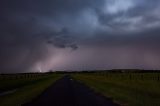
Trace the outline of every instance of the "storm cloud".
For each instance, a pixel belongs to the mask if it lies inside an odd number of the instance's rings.
[[[36,72],[40,70],[47,71],[51,69],[54,70],[84,70],[125,68],[138,69],[160,69],[160,48],[159,50],[160,40],[160,1],[158,0],[150,1],[152,0],[79,0],[10,0],[1,0],[0,3],[0,72],[4,73],[7,72]]]

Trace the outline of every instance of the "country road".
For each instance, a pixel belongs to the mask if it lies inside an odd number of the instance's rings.
[[[86,86],[73,79],[69,76],[65,76],[59,80],[51,86],[44,92],[41,95],[31,102],[23,105],[26,106],[118,106],[118,105],[114,103],[109,99],[105,98],[102,96],[98,95],[95,93],[90,89]]]

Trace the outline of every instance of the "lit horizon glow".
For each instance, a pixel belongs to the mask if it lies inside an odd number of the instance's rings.
[[[33,0],[22,1],[18,0],[1,0],[0,5],[0,73],[15,72],[45,72],[49,70],[58,71],[63,70],[75,70],[79,71],[84,70],[121,69],[149,69],[160,70],[160,51],[159,47],[160,43],[160,0],[119,0],[68,0],[70,1],[62,0]]]

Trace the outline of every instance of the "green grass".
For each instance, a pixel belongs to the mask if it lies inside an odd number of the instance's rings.
[[[26,85],[34,82],[41,79],[45,78],[47,76],[39,76],[39,77],[25,78],[11,79],[1,79],[0,82],[0,90],[1,92],[11,90],[17,88],[22,87]]]
[[[26,79],[27,81],[26,82],[28,83],[24,83],[27,85],[22,84],[23,86],[21,87],[15,92],[14,93],[3,96],[0,96],[0,106],[20,106],[20,105],[30,101],[39,95],[47,88],[52,84],[63,75],[56,74],[52,74],[47,76],[34,79],[33,79],[28,82],[28,79]],[[13,82],[16,84],[22,83],[25,79],[23,79],[22,78],[22,82],[21,81],[17,81],[18,83]],[[12,80],[11,82],[8,82],[7,86],[9,86],[9,83],[12,85]]]
[[[119,103],[120,104],[130,106],[160,106],[160,82],[158,78],[159,74],[160,73],[142,73],[144,74],[136,73],[107,73],[93,73],[91,74],[79,74],[73,75],[74,78],[84,83],[92,88],[96,91],[99,92],[108,97],[113,98],[114,101]]]

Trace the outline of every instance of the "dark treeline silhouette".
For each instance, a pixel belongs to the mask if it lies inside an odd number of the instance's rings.
[[[73,73],[103,73],[101,72],[110,73],[160,73],[160,70],[147,70],[133,69],[114,69],[112,70],[90,70],[86,71],[88,70],[84,71],[51,71],[48,73],[60,73],[64,74]]]
[[[47,72],[41,72],[43,73],[37,72],[35,72],[31,73],[33,72],[25,73],[1,73],[0,75],[43,75],[54,74],[52,73],[57,74],[67,74],[71,73],[69,74],[76,73],[103,73],[101,72],[110,73],[160,73],[160,70],[147,70],[133,69],[114,69],[110,70],[91,70],[77,71],[56,71],[50,70]]]

